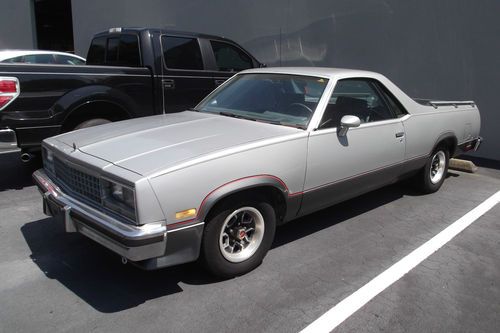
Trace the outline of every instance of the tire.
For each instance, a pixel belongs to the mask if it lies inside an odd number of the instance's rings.
[[[224,278],[230,278],[247,273],[259,266],[272,245],[276,227],[276,215],[274,209],[269,203],[265,202],[238,200],[228,200],[219,207],[208,221],[204,230],[202,245],[202,254],[201,258],[208,270],[215,275]]]
[[[439,190],[443,183],[446,177],[448,169],[449,161],[449,153],[447,149],[442,146],[438,146],[433,152],[428,159],[425,166],[417,176],[417,184],[423,193],[433,193]]]
[[[111,122],[110,120],[102,118],[94,118],[96,119],[92,119],[84,121],[76,126],[74,129],[75,130],[96,126],[109,123]]]

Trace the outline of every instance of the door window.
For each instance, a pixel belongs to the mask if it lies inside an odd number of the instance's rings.
[[[49,54],[38,54],[34,55],[28,55],[24,56],[23,62],[25,63],[42,64],[54,64],[54,60],[53,55]]]
[[[162,45],[166,67],[173,69],[194,70],[203,70],[203,62],[199,44],[196,38],[177,37],[167,36],[162,36]]]
[[[379,121],[395,118],[395,116],[379,92],[374,80],[368,79],[346,79],[338,81],[327,106],[320,124],[320,128],[324,128],[339,127],[341,118],[346,115],[352,115],[356,116],[364,123]]]
[[[219,71],[239,71],[253,67],[253,63],[251,59],[245,52],[238,48],[230,44],[223,42],[215,41],[211,41],[211,45],[213,50],[217,66]]]
[[[85,62],[78,58],[69,56],[62,55],[56,54],[58,55],[54,55],[57,64],[72,65],[83,65],[86,63]]]

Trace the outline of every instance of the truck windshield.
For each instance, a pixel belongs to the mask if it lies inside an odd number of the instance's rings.
[[[238,75],[205,99],[196,107],[197,111],[221,114],[222,115],[302,128],[306,128],[314,112],[328,82],[325,78],[306,76],[282,74],[252,73]]]

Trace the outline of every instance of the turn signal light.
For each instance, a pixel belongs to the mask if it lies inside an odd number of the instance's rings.
[[[193,209],[189,209],[182,211],[176,213],[176,219],[178,220],[187,218],[192,217],[196,215],[196,209],[192,208]]]
[[[4,108],[18,97],[20,92],[19,83],[18,79],[14,77],[0,77],[0,111]]]

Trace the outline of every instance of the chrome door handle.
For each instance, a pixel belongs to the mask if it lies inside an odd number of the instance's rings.
[[[163,81],[162,79],[163,88],[166,89],[174,89],[175,87],[175,81],[172,79],[164,79]]]

